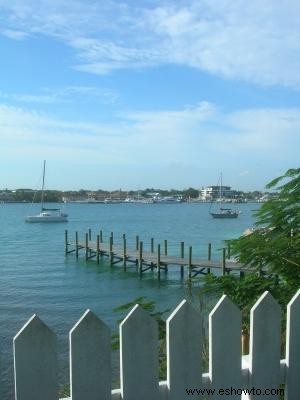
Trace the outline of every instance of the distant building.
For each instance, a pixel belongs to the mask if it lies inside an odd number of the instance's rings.
[[[219,198],[220,198],[220,193],[222,194],[222,198],[227,198],[229,199],[233,197],[234,193],[230,186],[207,186],[209,187],[202,188],[200,191],[200,198],[204,201],[208,201],[215,200]]]
[[[0,193],[0,201],[3,202],[7,201],[11,201],[13,200],[13,196],[12,193],[11,193],[7,191],[3,191],[1,192]]]

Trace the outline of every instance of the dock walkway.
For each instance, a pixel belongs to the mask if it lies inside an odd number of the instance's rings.
[[[110,266],[121,263],[125,272],[129,263],[135,264],[140,276],[145,272],[149,270],[156,270],[158,279],[160,279],[161,271],[167,272],[169,268],[180,267],[181,278],[183,278],[186,269],[188,273],[188,277],[190,280],[198,275],[205,275],[215,270],[220,272],[224,275],[234,272],[239,273],[240,277],[252,269],[230,259],[230,250],[227,248],[222,249],[222,256],[220,261],[213,261],[211,255],[211,244],[208,245],[208,259],[192,258],[192,246],[188,246],[188,255],[185,257],[185,251],[184,242],[180,242],[180,249],[181,257],[168,255],[168,247],[166,239],[164,242],[163,252],[159,243],[156,250],[154,248],[154,238],[151,239],[151,251],[144,251],[144,246],[143,241],[140,241],[137,235],[135,248],[127,246],[126,236],[123,235],[122,240],[123,244],[114,244],[114,238],[113,233],[110,234],[108,242],[104,243],[102,232],[98,235],[96,241],[91,239],[91,230],[85,234],[85,240],[79,240],[78,232],[75,233],[75,241],[69,241],[68,235],[68,231],[65,231],[65,251],[66,255],[74,252],[77,259],[81,250],[84,251],[86,261],[94,258],[99,265],[100,258],[104,256],[109,258]]]

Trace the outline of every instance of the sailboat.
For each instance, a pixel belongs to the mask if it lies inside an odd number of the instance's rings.
[[[45,176],[46,162],[44,159],[43,172],[42,190],[41,193],[41,210],[39,214],[33,215],[29,215],[25,217],[25,221],[28,222],[62,222],[66,222],[69,220],[67,219],[68,215],[67,214],[62,212],[59,208],[45,208],[44,205],[44,194]]]
[[[222,174],[221,172],[220,179],[219,194],[219,198],[221,202],[221,206],[218,211],[214,212],[212,212],[210,211],[210,215],[214,218],[224,219],[225,218],[237,218],[240,213],[238,210],[234,210],[231,208],[225,207],[227,208],[222,207],[222,201],[223,197],[222,190],[223,189],[222,184]],[[210,210],[211,210],[213,202],[212,200],[210,207]]]

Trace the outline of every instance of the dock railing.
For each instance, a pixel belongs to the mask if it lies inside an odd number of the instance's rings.
[[[195,310],[185,299],[180,303],[166,321],[167,380],[159,382],[158,325],[139,304],[132,309],[120,325],[120,389],[111,390],[112,371],[111,366],[111,336],[109,327],[88,309],[71,330],[69,334],[70,346],[70,395],[73,400],[162,400],[205,399],[279,399],[279,387],[284,384],[285,400],[300,400],[300,289],[290,302],[287,309],[286,336],[286,357],[281,360],[281,309],[269,292],[265,292],[252,308],[250,318],[250,354],[242,357],[241,348],[241,313],[238,307],[224,294],[209,315],[209,370],[206,374],[202,369],[202,322],[200,312]],[[58,372],[56,335],[35,314],[22,328],[14,338],[15,390],[17,400],[58,400]],[[242,394],[242,390],[255,390],[252,395]]]

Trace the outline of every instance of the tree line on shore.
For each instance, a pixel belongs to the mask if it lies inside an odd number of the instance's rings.
[[[141,190],[133,190],[125,191],[120,189],[118,190],[109,191],[100,189],[96,190],[81,189],[76,191],[44,190],[44,200],[47,202],[62,202],[66,199],[71,200],[77,200],[92,199],[96,200],[113,199],[125,200],[127,197],[138,198],[150,198],[154,193],[163,196],[179,196],[186,200],[199,198],[200,190],[191,187],[183,190],[173,189],[165,190],[167,189],[148,188]],[[36,191],[32,189],[21,188],[16,190],[0,189],[0,201],[5,202],[40,202],[42,191],[38,190]],[[269,194],[268,192],[254,191],[245,192],[243,191],[234,191],[234,199],[244,201],[248,200],[253,201],[257,200],[264,196]]]

